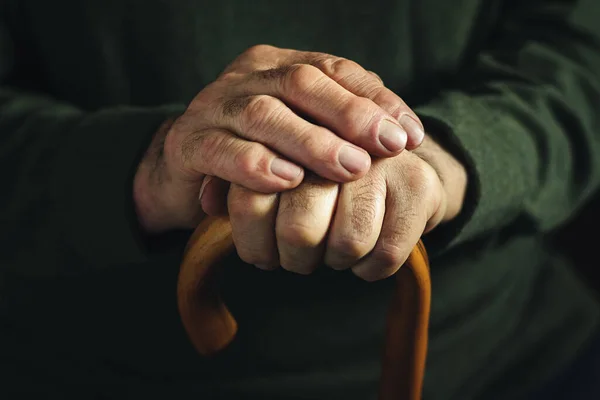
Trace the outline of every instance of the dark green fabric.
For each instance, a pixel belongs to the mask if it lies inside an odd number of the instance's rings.
[[[5,0],[0,3],[0,171],[4,196],[0,196],[0,363],[3,371],[0,380],[13,399],[26,392],[53,392],[65,398],[121,398],[350,399],[375,399],[386,309],[393,282],[365,283],[349,274],[322,269],[309,278],[280,272],[264,273],[231,257],[220,278],[225,297],[240,322],[241,332],[229,350],[213,359],[202,359],[193,352],[178,319],[175,301],[177,269],[188,232],[174,232],[159,238],[143,238],[132,208],[131,181],[137,164],[152,135],[164,119],[181,112],[192,97],[248,46],[263,43],[290,48],[328,52],[352,59],[376,72],[421,115],[428,131],[467,165],[470,178],[468,202],[459,218],[426,237],[432,255],[433,301],[425,398],[430,400],[517,399],[559,373],[579,353],[598,325],[600,307],[566,261],[545,245],[545,236],[573,215],[600,183],[600,4],[595,0],[569,1],[463,0],[331,1],[69,0]]]

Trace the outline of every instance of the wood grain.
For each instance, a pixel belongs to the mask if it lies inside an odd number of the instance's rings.
[[[396,289],[388,312],[386,338],[382,361],[382,373],[379,400],[420,400],[421,396],[427,351],[428,329],[431,295],[431,286],[427,253],[420,240],[411,253],[406,263],[396,274]],[[193,345],[201,355],[208,356],[224,349],[234,338],[237,331],[237,323],[220,297],[214,274],[215,268],[223,258],[235,251],[232,235],[231,225],[227,217],[208,217],[198,227],[190,239],[180,269],[177,292],[179,310],[184,327]]]

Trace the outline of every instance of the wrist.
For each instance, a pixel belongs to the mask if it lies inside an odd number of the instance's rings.
[[[430,165],[436,171],[444,189],[446,200],[445,212],[441,222],[449,222],[459,215],[462,209],[465,197],[468,181],[468,177],[466,169],[462,163],[433,139],[430,135],[426,134],[421,146],[412,151],[418,156]]]
[[[146,233],[159,233],[168,229],[168,218],[165,212],[166,208],[161,195],[164,191],[165,180],[164,175],[163,154],[164,140],[169,129],[173,122],[172,120],[168,120],[160,126],[137,169],[133,183],[133,198],[135,210],[141,227]]]
[[[149,180],[149,174],[146,168],[140,165],[136,173],[133,184],[133,201],[139,224],[143,231],[147,233],[158,233],[164,230],[161,216],[159,212],[161,208]]]

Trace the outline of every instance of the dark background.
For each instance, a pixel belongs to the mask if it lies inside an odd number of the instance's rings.
[[[588,284],[595,289],[600,298],[600,192],[597,192],[593,199],[563,227],[557,231],[553,238],[556,248],[564,249],[571,258],[575,261],[577,270],[585,279]]]

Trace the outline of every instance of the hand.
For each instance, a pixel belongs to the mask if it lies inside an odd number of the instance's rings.
[[[248,50],[235,60],[216,81],[204,88],[193,100],[183,115],[160,129],[138,169],[134,182],[134,198],[140,222],[145,229],[151,232],[195,226],[203,215],[197,199],[204,176],[214,176],[258,192],[271,193],[294,188],[302,181],[304,174],[302,167],[308,167],[319,175],[336,182],[347,182],[363,177],[370,167],[370,154],[381,157],[395,156],[404,149],[417,147],[424,134],[418,119],[400,98],[384,86],[378,77],[351,61],[324,54],[280,49],[269,46],[257,46]]]
[[[427,136],[422,145],[414,152],[404,152],[397,157],[375,161],[366,176],[357,181],[341,184],[312,176],[295,189],[279,194],[264,194],[251,191],[238,185],[232,185],[228,197],[228,208],[233,227],[234,240],[238,254],[245,261],[264,269],[270,269],[280,265],[287,270],[303,274],[309,274],[323,261],[332,268],[340,270],[351,268],[356,275],[368,281],[382,279],[394,274],[405,261],[421,236],[442,222],[452,220],[462,207],[467,181],[465,169],[459,162]]]

